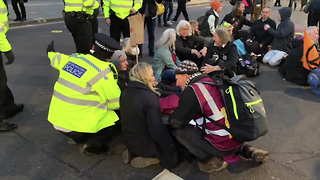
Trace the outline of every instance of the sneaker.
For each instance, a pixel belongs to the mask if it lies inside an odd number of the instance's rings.
[[[228,164],[228,163],[224,161],[217,157],[214,157],[210,159],[207,163],[203,163],[199,162],[197,164],[199,169],[204,172],[209,173],[209,174],[213,172],[217,172],[222,170],[226,168]]]
[[[134,167],[139,168],[143,168],[153,165],[158,164],[161,162],[156,158],[149,158],[137,157],[133,159],[132,158],[131,165]]]
[[[177,22],[177,20],[171,19],[172,24],[173,23]]]
[[[168,21],[167,20],[166,24],[172,25],[172,22]]]
[[[129,164],[130,163],[132,158],[132,155],[128,150],[127,148],[122,154],[122,159],[125,164]]]

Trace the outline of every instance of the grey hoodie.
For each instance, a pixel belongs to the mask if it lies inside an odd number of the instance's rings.
[[[291,48],[292,50],[292,42],[294,39],[295,29],[294,24],[291,20],[290,18],[292,13],[292,9],[288,7],[285,7],[278,10],[281,17],[281,22],[278,26],[276,30],[272,29],[274,28],[269,28],[267,31],[272,35],[274,36],[274,39],[271,45],[272,45],[273,50],[277,50],[285,52],[286,52],[288,55]]]

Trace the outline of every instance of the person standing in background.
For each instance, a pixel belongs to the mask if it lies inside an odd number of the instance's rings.
[[[182,11],[184,17],[186,21],[189,21],[189,17],[186,9],[186,5],[187,1],[185,0],[177,0],[178,5],[176,14],[175,17],[170,21],[176,22],[178,19]]]
[[[164,27],[169,27],[173,24],[169,21],[173,12],[173,5],[172,0],[164,0],[163,3],[163,4],[165,8],[164,14],[162,15],[163,17],[163,25],[161,22],[161,16],[158,16],[158,25],[159,27],[166,26]]]
[[[15,21],[24,21],[28,20],[26,18],[26,10],[24,4],[24,0],[12,0],[12,6],[14,11],[16,15],[16,19],[13,20]],[[21,10],[21,14],[18,8],[18,3]]]

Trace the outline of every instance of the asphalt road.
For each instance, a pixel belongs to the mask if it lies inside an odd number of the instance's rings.
[[[46,53],[46,46],[51,40],[55,41],[56,51],[68,54],[75,52],[73,40],[63,23],[52,24],[11,29],[7,34],[16,56],[15,63],[6,67],[8,78],[8,83],[14,94],[17,103],[25,103],[25,111],[8,121],[19,124],[19,128],[14,132],[0,135],[0,180],[23,180],[27,179],[36,180],[49,180],[53,179],[66,180],[87,180],[91,179],[98,180],[122,180],[126,179],[133,180],[150,180],[163,170],[158,166],[154,166],[144,169],[137,169],[122,163],[121,157],[113,154],[104,156],[88,157],[81,154],[77,146],[68,144],[65,136],[55,130],[47,120],[47,115],[54,84],[58,75],[57,71],[51,68]],[[277,69],[262,65],[260,76],[252,79],[256,84],[262,95],[268,116],[270,129],[267,135],[252,143],[255,146],[270,151],[270,157],[266,164],[256,167],[249,163],[244,163],[236,169],[232,169],[210,175],[200,172],[194,163],[185,162],[173,171],[183,178],[193,180],[198,179],[245,180],[300,179],[320,179],[320,168],[319,143],[320,131],[318,130],[320,113],[319,108],[320,97],[312,95],[309,91],[293,85],[283,80],[277,73]],[[206,6],[188,8],[191,19],[195,19],[200,16],[206,11]],[[102,32],[108,33],[108,28],[100,18],[100,27]],[[156,28],[156,38],[157,40],[165,28]],[[55,30],[63,32],[60,33],[51,33]],[[150,57],[142,60],[150,62]],[[146,44],[143,51],[147,52]],[[225,8],[225,13],[231,9]]]

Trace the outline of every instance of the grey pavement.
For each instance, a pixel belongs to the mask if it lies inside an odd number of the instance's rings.
[[[14,132],[0,135],[0,180],[52,180],[101,180],[150,180],[163,170],[157,165],[143,169],[136,169],[128,165],[123,164],[119,155],[112,154],[101,156],[88,157],[80,153],[77,146],[67,144],[67,138],[55,130],[47,120],[48,109],[54,85],[59,73],[51,67],[46,54],[46,47],[51,40],[55,40],[55,50],[69,55],[75,51],[73,40],[63,23],[53,23],[36,26],[13,28],[7,32],[7,36],[13,48],[16,58],[15,63],[6,67],[8,78],[8,83],[14,94],[17,103],[25,103],[25,111],[7,121],[19,124],[19,128]],[[314,95],[308,90],[291,84],[283,80],[278,74],[277,69],[261,64],[261,75],[251,79],[260,91],[263,98],[269,121],[269,131],[267,135],[250,144],[255,146],[270,151],[270,156],[266,163],[258,167],[250,163],[245,163],[235,168],[209,175],[201,172],[196,166],[196,162],[191,163],[185,162],[173,170],[176,174],[187,180],[217,180],[287,180],[320,179],[320,168],[319,119],[320,115],[319,106],[320,98]],[[188,7],[189,16],[195,19],[203,14],[207,10],[206,6]],[[109,29],[100,18],[100,25],[101,31],[108,34]],[[160,37],[165,28],[156,28],[156,40]],[[231,10],[231,6],[225,5],[221,17]],[[151,58],[144,55],[143,61],[151,62]],[[143,45],[144,52],[147,52],[147,45]],[[51,33],[55,30],[62,31],[61,33]]]

